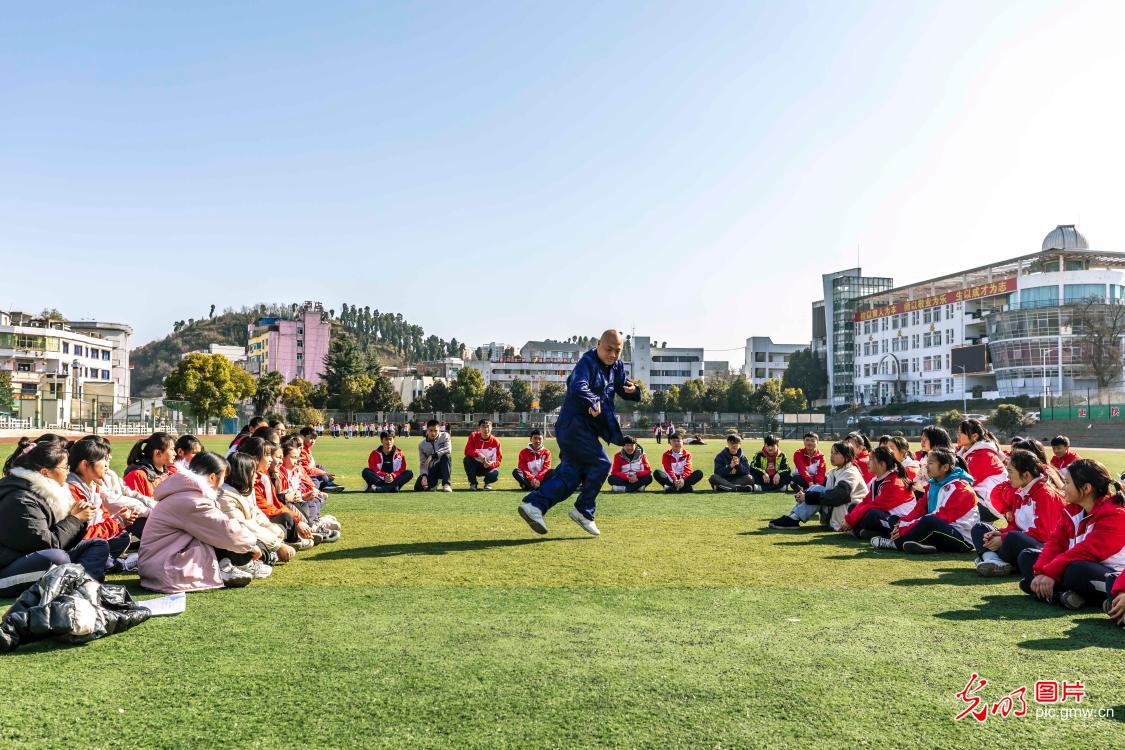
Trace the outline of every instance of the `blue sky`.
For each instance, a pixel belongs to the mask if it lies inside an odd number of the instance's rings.
[[[809,303],[819,296],[819,274],[856,264],[902,283],[1034,250],[1054,224],[1078,222],[1096,248],[1125,250],[1120,80],[1125,63],[1120,4],[1004,3],[262,3],[10,5],[0,32],[0,254],[19,282],[4,285],[0,307],[37,310],[52,305],[72,317],[129,321],[141,342],[164,334],[175,320],[254,302],[318,299],[337,310],[343,301],[396,311],[435,334],[480,343],[590,334],[614,325],[739,362],[745,337],[764,334],[784,342],[809,340]]]

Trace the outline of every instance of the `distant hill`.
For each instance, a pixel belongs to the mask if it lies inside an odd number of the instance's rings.
[[[212,344],[245,346],[247,342],[247,326],[260,317],[289,316],[295,305],[281,304],[260,304],[235,310],[229,308],[212,317],[175,322],[172,334],[133,349],[130,355],[132,367],[131,390],[133,396],[158,396],[161,392],[163,379],[168,375],[184,353],[206,349]],[[342,306],[341,319],[332,318],[332,324],[354,334],[364,349],[385,366],[403,366],[406,362],[445,356],[446,351],[461,351],[456,339],[448,343],[434,336],[425,338],[422,328],[404,321],[401,315],[370,313],[370,308],[360,308],[346,304]],[[335,309],[327,313],[335,316]]]

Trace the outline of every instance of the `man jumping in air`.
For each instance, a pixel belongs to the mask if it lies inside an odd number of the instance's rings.
[[[594,520],[597,496],[610,471],[611,463],[598,439],[621,446],[624,440],[615,412],[614,393],[627,400],[638,401],[641,397],[641,389],[626,377],[624,363],[619,361],[624,342],[621,334],[613,329],[603,332],[596,348],[583,355],[568,378],[566,394],[556,426],[556,437],[560,448],[561,462],[553,475],[527,496],[517,510],[535,533],[547,534],[544,515],[551,507],[566,499],[581,485],[581,489],[569,517],[591,535],[600,535]]]

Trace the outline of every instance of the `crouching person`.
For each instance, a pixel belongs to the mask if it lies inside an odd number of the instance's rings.
[[[218,492],[224,483],[227,465],[222,456],[209,451],[200,453],[193,458],[187,471],[179,471],[156,487],[154,496],[158,503],[150,514],[139,549],[140,584],[148,589],[164,593],[244,586],[251,582],[260,566],[249,567],[263,556],[255,536],[241,524],[225,515],[217,505]]]
[[[441,429],[437,420],[432,419],[427,422],[424,434],[418,445],[419,461],[419,475],[414,486],[415,491],[431,490],[436,491],[451,492],[451,442],[449,434]]]
[[[823,484],[813,484],[807,489],[796,493],[796,504],[789,514],[770,521],[769,528],[785,530],[799,528],[800,524],[819,515],[821,523],[837,531],[850,530],[844,523],[850,505],[857,505],[866,497],[868,489],[860,470],[853,462],[854,448],[849,442],[836,442],[832,447],[829,459],[833,467],[827,474]]]
[[[403,452],[395,446],[393,434],[384,430],[380,435],[381,446],[372,452],[369,457],[368,467],[362,470],[361,474],[366,484],[365,492],[397,492],[414,478],[413,472],[407,469]]]
[[[652,472],[643,448],[630,436],[624,436],[621,449],[614,456],[608,481],[613,492],[642,492],[653,480]]]
[[[542,434],[540,430],[534,428],[529,435],[529,445],[520,452],[518,459],[518,466],[513,472],[513,476],[523,491],[530,492],[535,490],[552,475],[551,462],[552,458],[550,450],[544,447]]]
[[[714,462],[714,474],[708,479],[712,489],[716,491],[730,491],[753,492],[754,479],[751,475],[750,464],[741,448],[741,437],[736,434],[731,434],[726,437],[726,448],[716,455]]]

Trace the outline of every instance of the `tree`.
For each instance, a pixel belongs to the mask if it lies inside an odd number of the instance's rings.
[[[464,367],[458,374],[450,390],[450,396],[454,410],[463,413],[470,413],[474,411],[483,396],[485,390],[483,376],[479,370],[469,367]]]
[[[754,388],[745,375],[740,374],[732,382],[727,393],[727,410],[736,413],[749,413],[753,411],[753,402]]]
[[[525,381],[517,379],[512,381],[509,387],[510,393],[512,399],[514,411],[523,412],[531,411],[531,405],[534,399],[534,394],[529,384]]]
[[[277,371],[263,373],[258,379],[253,397],[254,410],[256,414],[262,414],[271,409],[280,398],[284,387],[284,376]]]
[[[283,406],[290,410],[298,409],[308,405],[305,395],[297,386],[291,384],[284,387],[280,397]]]
[[[322,409],[326,408],[328,401],[328,394],[327,387],[322,383],[311,388],[306,398],[310,406],[317,409]]]
[[[290,385],[298,389],[307,400],[314,389],[313,384],[308,380],[300,378],[296,378],[290,382]]]
[[[565,386],[559,383],[546,383],[540,387],[539,400],[539,407],[541,411],[547,413],[552,412],[563,404],[565,397]]]
[[[1099,394],[1121,378],[1123,361],[1122,338],[1125,334],[1125,304],[1106,305],[1101,297],[1083,302],[1074,312],[1074,322],[1084,370],[1087,375],[1095,380]]]
[[[376,382],[367,374],[351,375],[344,380],[342,391],[339,396],[342,408],[351,413],[361,410],[368,399]]]
[[[479,404],[478,408],[483,411],[488,412],[496,412],[500,413],[513,411],[515,407],[513,398],[509,389],[501,383],[497,381],[488,385],[484,392]]]
[[[963,417],[960,411],[955,408],[938,416],[937,423],[955,436]]]
[[[730,386],[729,382],[719,379],[715,379],[708,383],[705,388],[703,396],[700,401],[700,410],[708,412],[716,412],[720,411],[725,407]]]
[[[431,384],[425,391],[424,398],[427,404],[429,410],[436,412],[452,411],[453,405],[449,386],[443,381],[439,380]]]
[[[314,426],[325,423],[323,412],[318,409],[306,406],[287,410],[286,419],[288,424],[295,427]]]
[[[781,383],[783,388],[799,388],[810,402],[814,402],[825,397],[827,390],[827,373],[825,367],[821,364],[819,356],[810,349],[804,349],[791,355]]]
[[[8,413],[12,410],[14,393],[13,392],[13,383],[11,371],[5,370],[0,370],[0,413]]]
[[[698,411],[703,409],[704,393],[704,386],[702,380],[696,379],[689,379],[683,383],[679,390],[679,396],[678,400],[681,409],[685,411]]]
[[[780,409],[782,413],[796,413],[805,411],[808,405],[807,401],[801,389],[789,387],[791,388],[783,388],[781,392],[781,398]]]
[[[367,363],[363,354],[350,334],[343,332],[332,337],[324,360],[325,370],[323,378],[327,391],[330,403],[342,403],[345,383],[348,379],[366,373]]]
[[[780,412],[782,401],[782,391],[780,382],[774,378],[765,382],[756,389],[754,393],[752,411],[763,416],[768,423],[774,421]]]
[[[208,317],[209,319],[213,319],[215,312],[216,306],[213,304],[211,304],[209,313]]]
[[[255,394],[255,381],[249,373],[235,366],[223,356],[197,353],[188,355],[180,360],[163,382],[166,398],[187,401],[195,418],[205,423],[212,417],[232,417],[237,416],[233,405]]]
[[[403,410],[403,405],[399,394],[388,377],[381,374],[373,379],[374,383],[370,392],[367,405],[369,409],[376,411],[395,412]]]
[[[990,426],[1000,433],[1011,434],[1016,432],[1022,426],[1024,417],[1024,411],[1020,406],[1013,404],[999,404],[994,413],[990,421]]]
[[[40,312],[40,317],[49,322],[58,321],[64,321],[65,319],[59,310],[54,308],[45,308]]]

